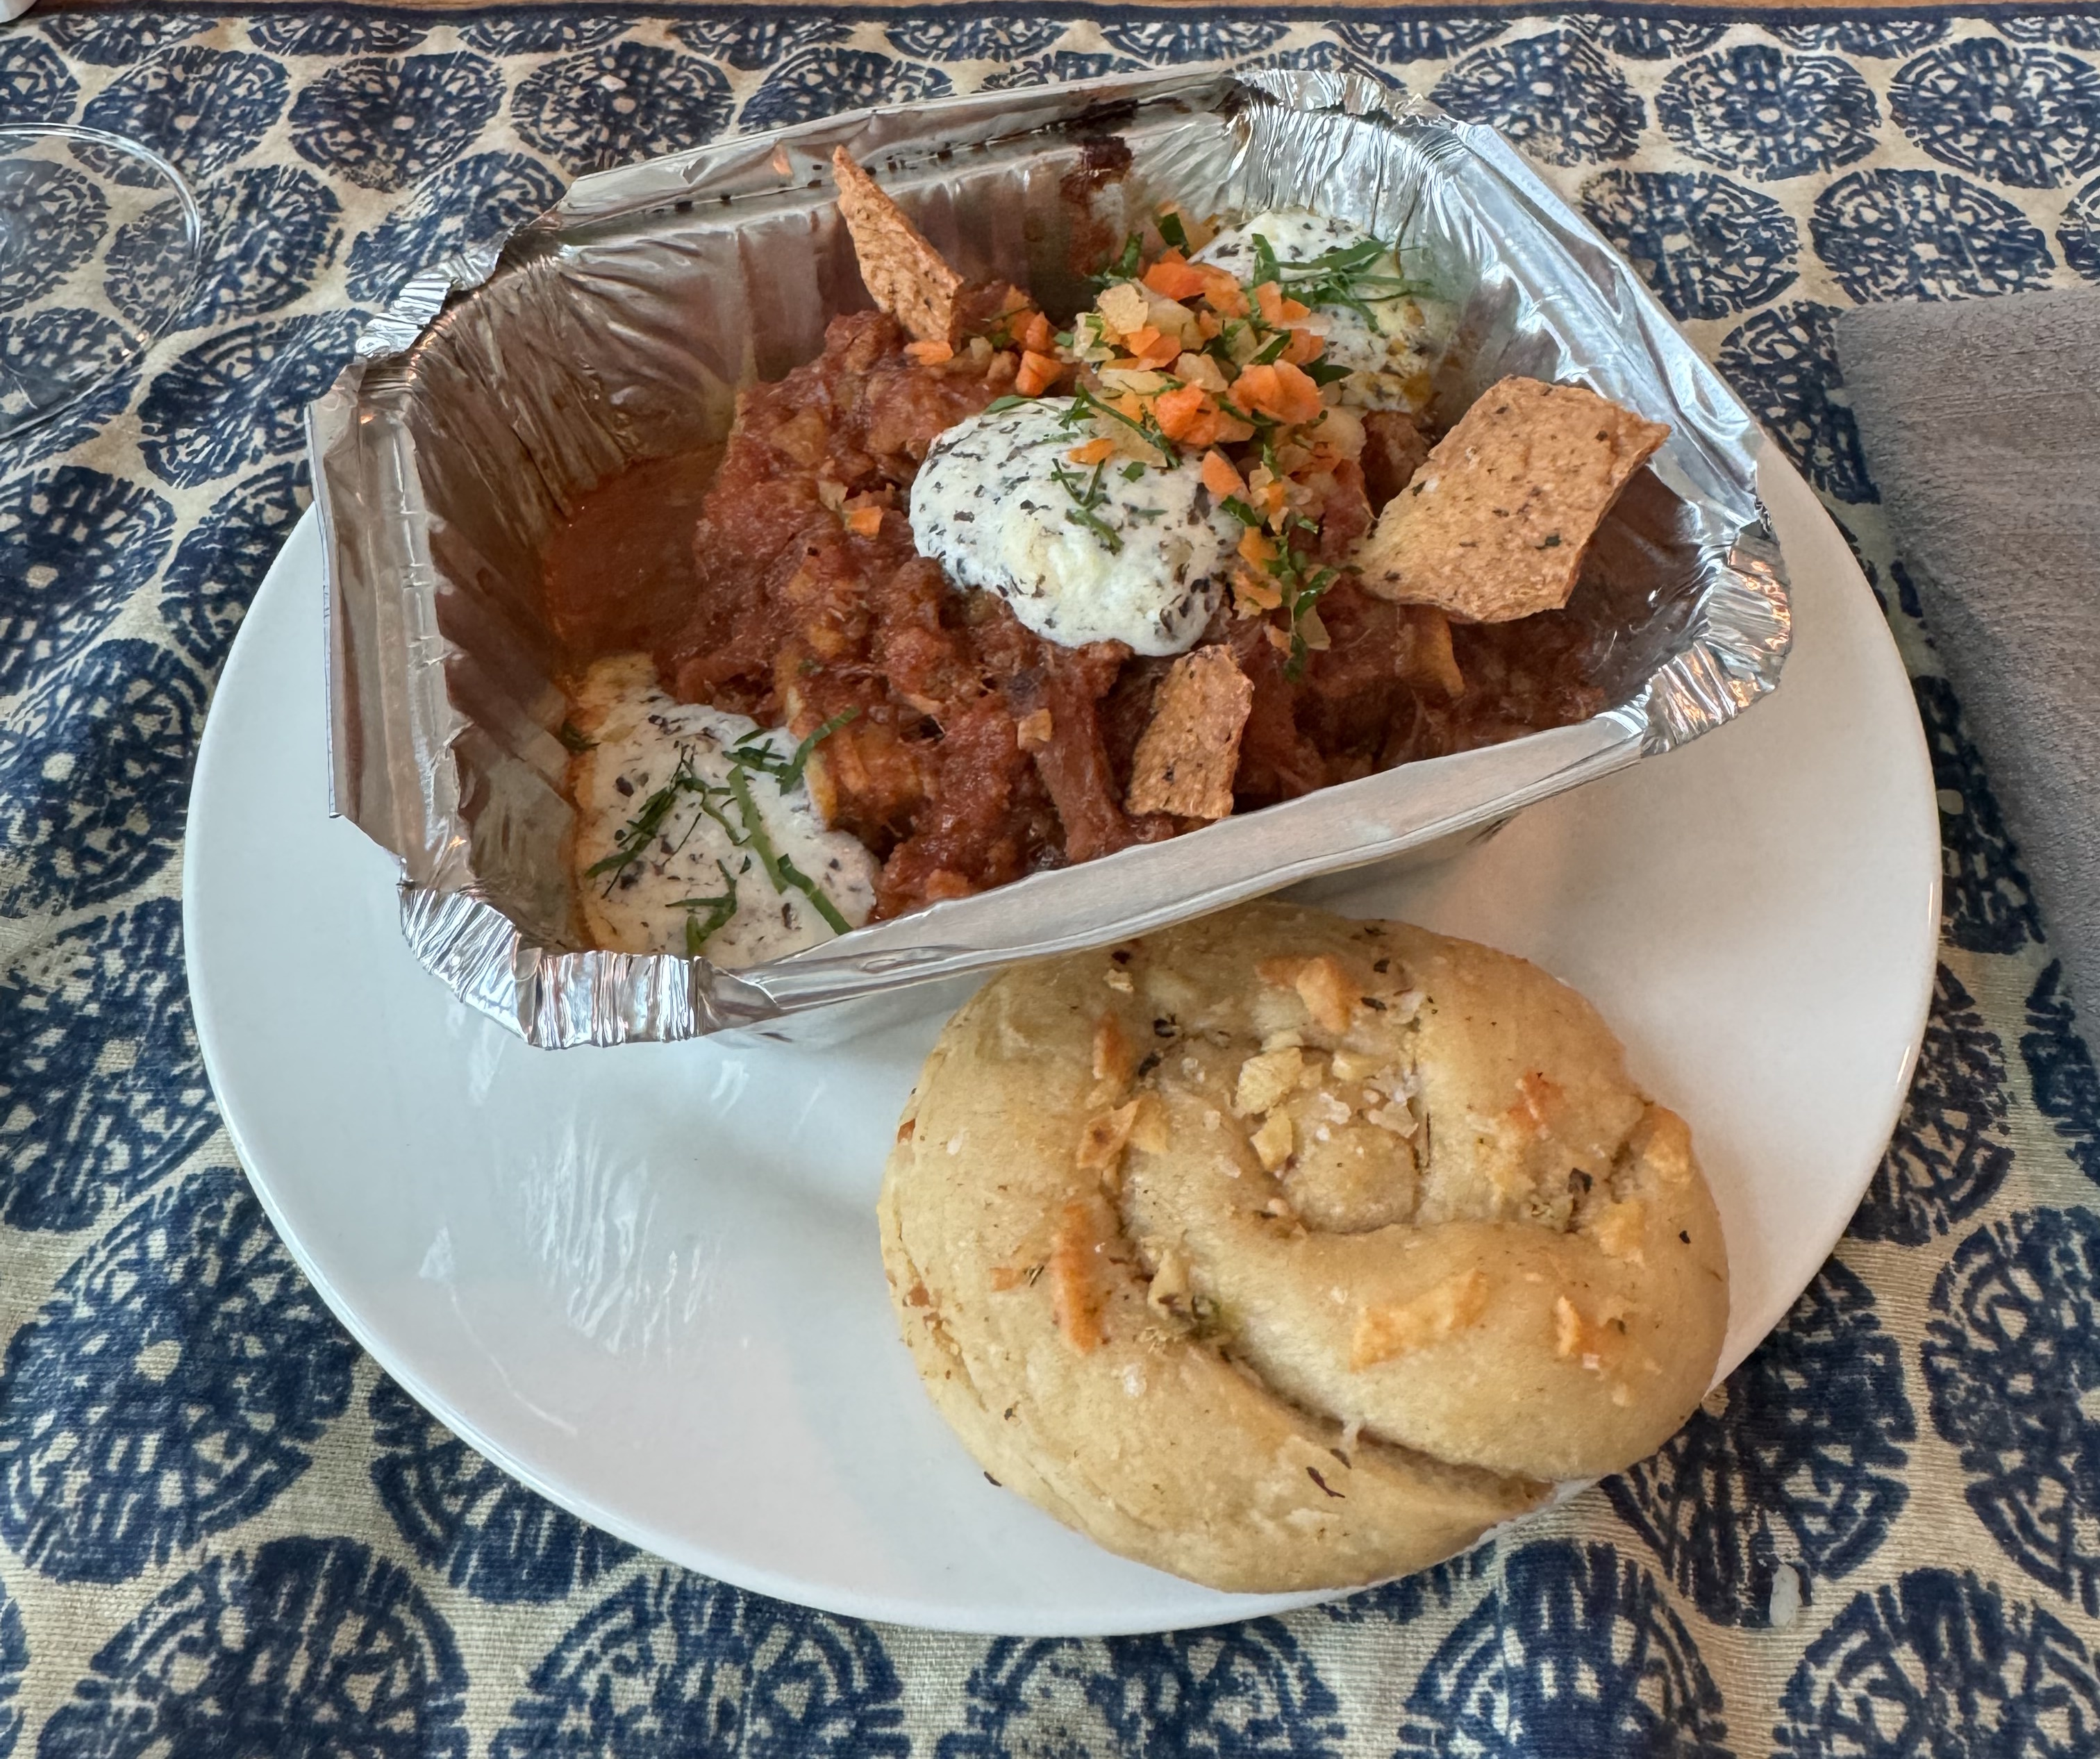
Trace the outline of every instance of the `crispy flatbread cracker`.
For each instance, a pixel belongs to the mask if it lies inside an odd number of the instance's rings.
[[[1233,805],[1233,785],[1243,729],[1251,708],[1254,689],[1223,645],[1212,645],[1185,655],[1173,665],[1158,686],[1153,716],[1136,746],[1126,807],[1133,814],[1163,813],[1213,821],[1230,815]]]
[[[1671,431],[1582,388],[1511,377],[1489,388],[1436,447],[1405,489],[1387,505],[1352,559],[1368,590],[1388,599],[1436,606],[1463,621],[1508,621],[1565,605],[1576,584],[1590,540],[1617,496]]]
[[[853,241],[862,276],[877,306],[894,316],[915,340],[951,341],[957,296],[964,281],[842,146],[835,150],[832,163],[839,190],[838,205]]]
[[[1410,617],[1405,635],[1408,645],[1398,666],[1401,680],[1419,691],[1434,691],[1447,701],[1455,701],[1465,693],[1465,681],[1457,661],[1448,618],[1434,606],[1421,605],[1409,606]]]

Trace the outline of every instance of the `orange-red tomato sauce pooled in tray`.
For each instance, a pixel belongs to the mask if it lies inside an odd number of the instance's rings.
[[[1096,304],[1061,327],[1016,288],[963,284],[850,161],[842,162],[840,200],[879,309],[833,320],[819,358],[743,394],[725,447],[638,464],[594,490],[545,551],[545,605],[568,663],[579,915],[593,944],[754,963],[839,932],[1411,761],[1582,719],[1599,710],[1584,622],[1564,609],[1596,520],[1665,432],[1580,390],[1506,380],[1468,411],[1462,455],[1427,431],[1429,373],[1449,337],[1451,308],[1406,278],[1390,247],[1309,213],[1269,214],[1222,231],[1167,208],[1102,272]],[[1511,484],[1506,461],[1551,479]]]

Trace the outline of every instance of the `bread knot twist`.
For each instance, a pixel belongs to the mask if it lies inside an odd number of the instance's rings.
[[[988,1471],[1113,1550],[1224,1589],[1352,1585],[1425,1566],[1545,1498],[1552,1483],[1612,1472],[1654,1449],[1698,1404],[1716,1364],[1727,1316],[1726,1255],[1718,1219],[1683,1122],[1630,1084],[1617,1042],[1585,1000],[1525,961],[1413,928],[1260,903],[1120,947],[1021,968],[995,979],[951,1024],[926,1067],[889,1167],[881,1206],[885,1251],[906,1336],[939,1406]]]

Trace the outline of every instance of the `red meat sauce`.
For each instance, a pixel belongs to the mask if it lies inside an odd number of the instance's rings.
[[[1170,659],[1138,657],[1118,641],[1063,649],[1026,630],[996,594],[956,589],[915,549],[906,513],[910,483],[937,435],[1012,390],[1018,359],[1010,350],[922,366],[905,354],[905,335],[887,315],[861,312],[832,322],[820,358],[743,395],[726,447],[639,464],[595,490],[548,549],[544,592],[550,624],[576,669],[608,652],[647,649],[669,691],[805,735],[843,714],[809,768],[819,809],[884,860],[876,914],[884,918],[1194,827],[1196,822],[1124,811],[1133,752]],[[1203,640],[1224,641],[1255,689],[1235,780],[1236,810],[1253,809],[1385,768],[1586,718],[1603,701],[1580,675],[1584,636],[1565,612],[1498,626],[1449,627],[1438,612],[1374,598],[1346,571],[1319,603],[1331,645],[1312,654],[1295,681],[1264,619],[1221,609]],[[1342,466],[1321,509],[1320,561],[1339,566],[1427,449],[1404,416],[1372,415],[1363,467]]]

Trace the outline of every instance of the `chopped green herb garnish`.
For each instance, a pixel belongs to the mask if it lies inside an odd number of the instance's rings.
[[[687,957],[700,957],[708,938],[724,927],[735,915],[738,907],[736,878],[719,858],[716,863],[725,883],[726,891],[719,894],[677,900],[673,907],[686,909],[689,912],[684,929]],[[708,912],[704,917],[690,913],[701,909]]]
[[[1169,468],[1180,462],[1180,453],[1148,412],[1141,420],[1132,418],[1101,399],[1083,385],[1074,389],[1071,407],[1062,421],[1066,429],[1075,429],[1083,420],[1096,416],[1107,417],[1132,430],[1149,447],[1158,452]]]
[[[1122,547],[1120,535],[1093,510],[1105,501],[1106,493],[1102,480],[1105,461],[1095,465],[1090,477],[1083,481],[1060,462],[1052,463],[1052,475],[1076,505],[1065,511],[1066,521],[1091,531],[1112,555],[1119,553]]]
[[[1123,467],[1121,473],[1123,481],[1134,483],[1138,480],[1145,474],[1146,467],[1141,461],[1133,461]]]
[[[1252,284],[1257,286],[1271,282],[1281,283],[1282,278],[1281,267],[1269,241],[1264,235],[1258,233],[1252,236],[1251,242],[1255,263],[1255,272]]]
[[[1220,503],[1221,509],[1246,527],[1258,528],[1264,523],[1262,515],[1248,503],[1238,496],[1225,496]]]
[[[1143,242],[1141,233],[1133,231],[1128,235],[1119,256],[1101,272],[1090,278],[1092,284],[1098,289],[1116,282],[1136,279],[1142,265]]]
[[[1012,394],[1007,394],[995,398],[986,406],[982,413],[987,415],[996,414],[1038,401],[1034,399]]]
[[[729,770],[728,789],[743,821],[745,835],[742,841],[756,856],[776,893],[787,891],[789,884],[782,875],[779,854],[774,847],[751,793],[747,774],[740,766],[734,766]]]
[[[745,769],[734,765],[728,774],[728,790],[743,824],[745,836],[739,841],[756,856],[776,893],[783,893],[791,888],[802,893],[834,931],[843,935],[851,927],[814,881],[796,868],[791,859],[775,849],[752,796]]]
[[[1220,396],[1215,399],[1220,411],[1237,420],[1246,422],[1264,434],[1262,443],[1265,450],[1268,445],[1267,433],[1278,425],[1277,419],[1264,412],[1242,410],[1228,397]]]
[[[698,808],[671,853],[684,848],[703,816],[718,824],[734,847],[752,851],[777,893],[801,892],[836,932],[845,933],[851,928],[817,884],[775,850],[751,791],[749,775],[758,772],[772,776],[783,794],[797,783],[816,745],[854,717],[858,710],[849,710],[832,718],[800,743],[792,756],[784,759],[756,741],[763,736],[749,734],[726,752],[730,762],[726,785],[708,782],[692,769],[690,752],[682,747],[677,765],[668,782],[648,796],[617,836],[612,853],[585,870],[586,878],[608,873],[607,895],[664,829],[680,796],[695,796]],[[718,859],[728,890],[723,894],[680,900],[674,907],[708,910],[706,918],[688,915],[686,934],[688,956],[696,956],[705,940],[728,921],[737,908],[735,880]],[[724,801],[735,806],[737,823],[723,811]]]
[[[583,734],[571,720],[565,719],[557,730],[556,736],[562,745],[573,754],[580,755],[593,748],[596,743]]]
[[[779,792],[785,795],[801,781],[809,760],[818,744],[858,716],[858,708],[849,708],[833,716],[803,738],[791,756],[782,759],[765,743],[766,734],[761,730],[745,734],[728,753],[733,763],[769,774],[774,778]]]
[[[1233,341],[1239,332],[1248,328],[1247,320],[1231,319],[1222,324],[1218,335],[1206,343],[1203,350],[1230,373],[1237,373],[1238,363],[1233,351]]]
[[[1269,278],[1277,280],[1281,289],[1309,306],[1341,306],[1356,311],[1376,331],[1379,328],[1370,303],[1433,291],[1429,286],[1401,276],[1378,271],[1371,267],[1387,254],[1387,249],[1375,239],[1365,239],[1352,245],[1337,247],[1303,263],[1277,265],[1272,252],[1268,255]],[[1258,267],[1266,245],[1264,240],[1255,240]]]
[[[1308,573],[1308,558],[1292,549],[1288,529],[1268,570],[1278,581],[1290,620],[1290,651],[1283,674],[1287,681],[1295,681],[1303,673],[1311,650],[1301,624],[1319,601],[1339,579],[1339,571],[1326,566]],[[1288,524],[1308,534],[1317,536],[1317,527],[1309,520],[1297,515]]]
[[[1303,369],[1317,385],[1323,386],[1348,377],[1352,369],[1323,358],[1317,358],[1305,364]]]
[[[706,787],[692,772],[683,752],[670,780],[645,798],[633,816],[617,835],[612,853],[585,869],[585,878],[608,873],[607,896],[627,869],[637,862],[664,826],[681,793]]]
[[[1180,217],[1176,212],[1162,212],[1158,218],[1157,226],[1163,240],[1169,245],[1185,251],[1189,247],[1189,239]]]
[[[1280,359],[1290,341],[1290,331],[1286,329],[1275,332],[1252,358],[1251,364],[1263,365],[1272,364]]]
[[[849,932],[851,926],[814,880],[801,872],[788,857],[783,855],[779,858],[779,870],[788,883],[803,893],[813,906],[836,933],[843,934]]]
[[[1067,521],[1089,531],[1113,554],[1119,553],[1122,546],[1120,536],[1115,530],[1088,509],[1083,507],[1066,509],[1065,517]]]

